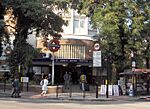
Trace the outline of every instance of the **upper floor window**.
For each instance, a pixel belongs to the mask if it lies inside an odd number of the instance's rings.
[[[83,19],[77,19],[79,20],[74,20],[74,33],[77,34],[83,34],[85,30],[85,20]]]

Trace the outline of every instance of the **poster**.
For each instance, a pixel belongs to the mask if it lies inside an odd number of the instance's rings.
[[[109,86],[109,92],[108,90],[109,94],[109,95],[113,95],[113,85],[109,85],[108,88]]]
[[[23,82],[28,83],[29,81],[29,77],[21,77],[21,82]]]
[[[106,85],[101,85],[100,91],[100,95],[106,95]]]
[[[114,96],[119,96],[119,89],[118,85],[113,85],[113,90]]]

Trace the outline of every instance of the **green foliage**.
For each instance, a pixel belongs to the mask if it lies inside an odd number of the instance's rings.
[[[113,61],[116,65],[116,66],[119,70],[119,72],[124,70],[126,68],[131,68],[131,62],[130,55],[131,51],[134,51],[136,58],[137,64],[136,62],[137,67],[143,67],[143,63],[142,59],[143,55],[143,50],[145,51],[144,54],[148,54],[149,48],[150,39],[148,38],[150,34],[149,33],[149,29],[147,24],[149,24],[150,13],[149,6],[149,1],[147,0],[95,0],[80,0],[80,2],[78,6],[77,7],[79,13],[81,13],[85,14],[90,17],[93,25],[93,28],[97,28],[99,31],[99,37],[102,48],[103,55],[104,54],[106,54],[111,53],[113,57]],[[145,55],[149,57],[150,55]],[[146,34],[143,32],[146,31]],[[147,48],[146,50],[144,49]]]
[[[28,28],[35,28],[41,30],[43,31],[41,32],[46,32],[47,34],[56,35],[57,35],[56,33],[64,31],[62,29],[62,27],[65,23],[60,16],[54,13],[53,10],[55,8],[60,9],[65,8],[65,3],[67,2],[60,0],[45,0],[47,1],[39,0],[8,0],[4,0],[6,4],[7,7],[13,7],[14,13],[15,16],[18,17],[18,25],[17,27],[19,28],[18,26],[26,26]],[[54,5],[58,5],[59,6],[58,8]]]
[[[67,4],[68,3],[64,0],[3,0],[2,3],[6,10],[7,9],[12,9],[14,17],[16,18],[16,25],[14,34],[15,38],[14,43],[14,48],[9,58],[10,66],[12,68],[12,72],[14,72],[18,69],[18,65],[26,66],[26,64],[29,64],[31,60],[34,55],[34,50],[28,48],[29,46],[26,41],[28,34],[32,33],[34,29],[35,30],[38,32],[42,33],[43,37],[48,37],[48,35],[50,35],[54,37],[60,37],[62,36],[58,33],[63,31],[62,28],[62,26],[66,24],[64,20],[61,18],[60,13],[66,10]],[[59,13],[55,13],[54,10],[61,10],[61,12]],[[31,50],[32,53],[31,53],[27,50]],[[30,30],[31,32],[28,31]]]
[[[0,45],[1,51],[1,55],[3,51],[2,42],[5,44],[10,41],[9,40],[8,34],[5,28],[4,29],[5,24],[4,19],[4,9],[5,11],[4,6],[3,8],[1,1],[0,4],[0,43],[1,47]]]

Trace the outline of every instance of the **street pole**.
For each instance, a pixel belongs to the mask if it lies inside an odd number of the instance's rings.
[[[134,74],[133,73],[132,78],[132,96],[135,96],[135,88],[136,86],[135,87],[136,81],[135,83],[136,79],[136,75]],[[136,65],[134,54],[133,50],[131,53],[132,67],[132,72],[134,73],[135,69]]]
[[[54,51],[52,54],[52,85],[54,85]]]
[[[54,85],[54,52],[58,51],[60,47],[59,40],[55,39],[53,39],[48,43],[48,47],[49,49],[52,53],[52,85]]]
[[[98,98],[98,80],[96,83],[96,98]]]
[[[106,86],[106,98],[109,98],[109,85],[108,87],[109,81],[108,82],[109,78],[109,69],[108,56],[107,57],[107,62],[106,60],[107,64],[107,73]]]

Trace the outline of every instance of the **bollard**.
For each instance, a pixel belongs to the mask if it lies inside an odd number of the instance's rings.
[[[109,91],[108,93],[109,89],[109,85],[107,83],[106,88],[106,98],[109,98]]]
[[[27,93],[29,90],[29,83],[27,81]]]
[[[70,82],[70,94],[69,95],[71,99],[72,96],[72,84]]]
[[[83,91],[83,98],[85,98],[85,91]]]
[[[82,87],[84,87],[84,89],[82,89],[83,91],[83,98],[85,98],[85,83],[84,82]]]
[[[98,83],[96,83],[96,98],[98,98]]]
[[[58,85],[57,83],[56,92],[56,96],[58,99]]]
[[[6,89],[6,80],[4,80],[4,93]]]

